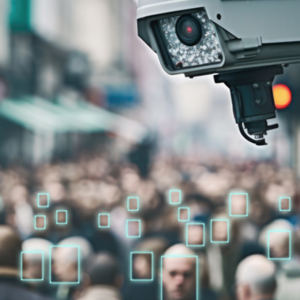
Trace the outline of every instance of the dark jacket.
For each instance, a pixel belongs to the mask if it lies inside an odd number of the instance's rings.
[[[50,299],[36,293],[27,288],[20,280],[17,275],[18,274],[13,275],[11,271],[11,274],[5,274],[5,272],[0,272],[0,300],[50,300]]]
[[[122,298],[120,292],[115,288],[110,286],[100,285],[96,285],[88,288],[83,292],[82,297],[78,300],[122,300]]]

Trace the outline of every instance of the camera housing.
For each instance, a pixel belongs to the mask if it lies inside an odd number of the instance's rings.
[[[137,13],[138,33],[139,37],[157,53],[161,64],[165,71],[171,75],[182,74],[188,77],[219,73],[215,78],[216,83],[224,82],[230,89],[232,97],[235,118],[244,137],[246,128],[249,135],[254,135],[255,139],[246,138],[250,141],[258,145],[266,144],[263,138],[269,130],[277,127],[266,123],[268,119],[276,117],[275,108],[272,91],[272,83],[275,76],[282,73],[282,66],[294,63],[300,62],[300,20],[299,16],[300,8],[300,0],[155,0],[139,0],[139,5]],[[244,122],[245,128],[241,126]]]

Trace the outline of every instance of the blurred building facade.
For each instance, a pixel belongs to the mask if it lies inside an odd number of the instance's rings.
[[[0,59],[0,99],[5,97],[11,100],[36,96],[55,104],[66,106],[66,111],[74,103],[85,101],[122,115],[143,125],[156,134],[162,155],[187,155],[204,156],[213,152],[239,159],[249,158],[275,160],[283,164],[293,164],[289,158],[292,150],[291,137],[286,133],[284,121],[279,130],[270,133],[268,147],[258,148],[248,144],[240,135],[233,119],[229,92],[224,86],[215,84],[211,76],[198,77],[192,80],[177,76],[172,77],[164,73],[154,52],[138,39],[136,24],[136,0],[0,0],[0,40],[1,44]],[[42,157],[29,160],[37,162],[51,159],[53,151],[58,153],[66,152],[66,158],[79,144],[81,149],[87,148],[87,139],[78,134],[78,129],[73,129],[69,133],[76,142],[65,141],[64,135],[56,132],[49,133],[35,132],[16,117],[12,120],[0,106],[0,114],[5,133],[2,137],[0,151],[5,158],[9,154],[11,162],[21,154],[14,148],[26,148],[28,153],[47,153]],[[47,145],[46,140],[53,146],[39,150],[40,145]],[[105,137],[109,128],[97,132]],[[71,149],[63,151],[65,143]],[[84,136],[89,134],[84,130]],[[13,142],[15,136],[18,142]],[[56,147],[61,150],[54,151]]]
[[[125,1],[117,0],[113,1],[99,0],[76,1],[64,0],[1,0],[0,31],[0,39],[2,47],[0,57],[0,95],[14,101],[19,101],[24,98],[40,97],[46,101],[57,104],[67,103],[66,109],[75,102],[87,101],[94,105],[108,108],[117,112],[128,106],[133,107],[139,103],[140,97],[136,80],[132,69],[130,55],[134,55],[127,46],[131,44],[128,27],[132,24],[125,20],[127,14],[135,15],[135,4],[131,1]],[[66,138],[54,131],[48,130],[44,134],[37,124],[38,133],[32,129],[27,122],[16,116],[12,118],[10,109],[6,104],[6,108],[0,108],[2,126],[5,130],[1,137],[2,147],[0,151],[4,160],[9,156],[11,161],[22,157],[22,148],[28,148],[30,153],[45,152],[50,152],[39,159],[30,159],[37,162],[43,159],[51,159],[51,153],[55,147],[62,148]],[[50,141],[51,147],[47,149],[37,150],[42,145],[48,144],[45,140]],[[100,135],[112,128],[99,128]],[[73,136],[79,130],[75,127],[69,131]],[[85,129],[84,135],[89,134]]]

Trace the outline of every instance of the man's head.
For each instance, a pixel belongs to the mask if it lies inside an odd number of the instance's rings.
[[[83,268],[87,259],[93,252],[91,244],[84,238],[80,237],[72,237],[63,240],[57,245],[61,247],[54,248],[53,255],[53,271],[55,275],[59,281],[67,281],[69,282],[76,281],[78,277],[78,261]],[[80,254],[78,258],[78,249],[71,246],[79,246],[80,250]]]
[[[168,249],[164,254],[162,270],[162,280],[163,284],[164,300],[195,300],[196,292],[196,284],[199,284],[196,280],[196,257],[186,257],[189,256],[195,256],[195,253],[184,245],[182,244],[176,244]]]
[[[89,258],[86,265],[86,272],[87,280],[86,285],[90,286],[95,285],[105,285],[109,286],[120,287],[122,283],[122,279],[120,274],[119,265],[116,259],[112,255],[105,253],[99,253]]]
[[[0,226],[0,267],[1,269],[5,268],[7,271],[7,273],[16,273],[18,269],[19,255],[20,257],[21,249],[21,240],[17,233],[10,227],[8,226]]]
[[[262,255],[251,255],[242,261],[239,265],[237,269],[236,276],[237,287],[236,291],[238,300],[255,300],[264,299],[266,300],[273,299],[276,289],[276,276],[275,278],[276,269],[274,263],[272,262]]]
[[[40,253],[36,253],[37,250],[43,252],[44,256],[44,263],[45,273],[46,279],[49,272],[48,273],[49,257],[49,249],[52,244],[51,242],[45,239],[39,238],[32,238],[24,241],[22,245],[22,251],[24,251],[28,254],[23,255],[23,277],[27,277],[29,279],[34,278],[38,278],[43,277],[42,270],[42,257]]]
[[[264,246],[267,250],[268,247],[270,252],[270,257],[275,258],[283,258],[289,256],[290,246],[290,237],[289,232],[293,233],[293,227],[291,223],[284,219],[277,219],[272,222],[266,226],[265,226],[260,235],[259,240],[260,244]]]

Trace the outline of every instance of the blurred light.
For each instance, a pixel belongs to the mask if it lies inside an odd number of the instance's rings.
[[[190,33],[193,31],[192,27],[188,26],[187,28],[187,32]]]
[[[286,85],[282,84],[278,84],[274,86],[273,87],[273,94],[276,108],[279,109],[283,109],[287,107],[291,102],[292,100],[292,94],[290,90]]]

